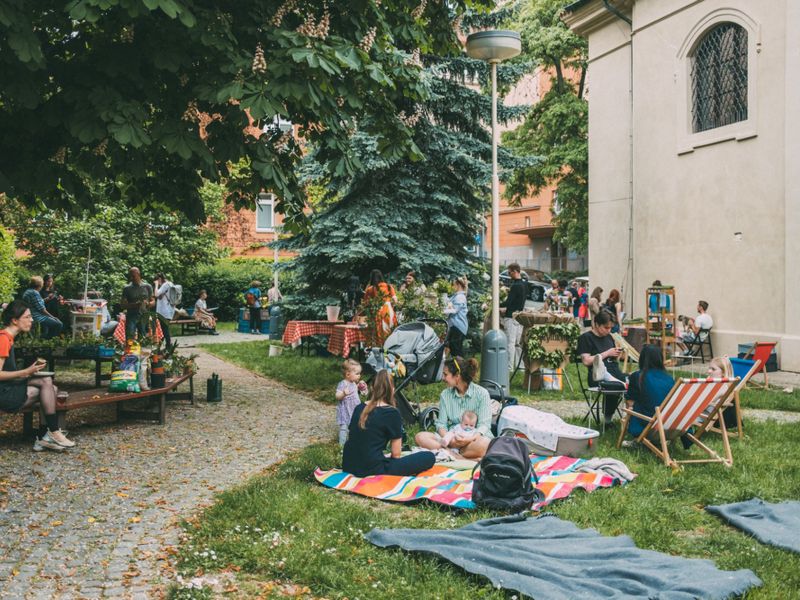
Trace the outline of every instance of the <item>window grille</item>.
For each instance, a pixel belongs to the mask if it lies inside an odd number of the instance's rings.
[[[701,132],[746,120],[748,116],[747,91],[748,83],[748,54],[747,31],[742,27],[733,23],[723,23],[711,29],[701,40],[692,56],[691,68],[693,133]]]

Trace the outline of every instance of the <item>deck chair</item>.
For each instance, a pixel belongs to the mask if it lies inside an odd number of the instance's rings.
[[[628,364],[636,363],[638,366],[639,360],[639,353],[632,345],[628,343],[620,333],[612,333],[611,335],[615,341],[615,345],[619,348],[623,350],[623,365],[622,372],[627,373]]]
[[[589,386],[588,381],[589,370],[593,367],[586,367],[578,358],[575,362],[581,392],[587,405],[587,412],[583,419],[588,422],[593,421],[597,423],[603,432],[605,429],[605,422],[603,418],[605,411],[606,402],[613,401],[617,403],[616,409],[619,414],[619,406],[625,392],[624,390],[608,390],[602,389],[598,386]]]
[[[753,375],[761,372],[764,376],[764,381],[762,385],[752,380],[752,374],[750,384],[753,386],[758,387],[769,388],[768,376],[766,368],[766,364],[770,357],[773,350],[777,345],[777,342],[760,342],[756,341],[744,357],[744,358],[759,361],[761,364]]]
[[[652,417],[637,412],[626,407],[621,410],[626,414],[617,443],[617,448],[621,447],[631,417],[635,416],[647,422],[646,426],[636,440],[654,452],[666,466],[677,468],[680,464],[718,462],[728,467],[733,464],[733,460],[724,420],[718,418],[720,411],[734,391],[740,380],[736,378],[704,379],[686,379],[680,378],[675,384]],[[670,456],[668,442],[685,435],[710,457],[702,459],[676,460]],[[724,458],[700,441],[704,433],[718,420],[725,454]],[[709,406],[712,411],[707,415],[702,415]],[[658,446],[651,440],[657,436]],[[695,432],[689,432],[694,426]]]
[[[740,393],[745,387],[750,378],[759,370],[761,362],[747,359],[732,358],[728,357],[733,369],[733,376],[741,379],[726,403],[719,412],[716,420],[710,424],[708,431],[719,433],[720,429],[719,425],[716,421],[724,418],[723,413],[725,409],[733,405],[735,407],[736,421],[736,429],[728,428],[728,433],[735,433],[740,440],[744,438],[743,429],[742,415],[740,403]]]

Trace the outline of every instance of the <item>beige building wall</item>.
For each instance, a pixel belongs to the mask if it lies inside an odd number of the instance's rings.
[[[800,160],[800,7],[790,0],[755,2],[744,0],[642,0],[615,2],[633,21],[632,27],[608,12],[600,0],[580,3],[566,18],[569,25],[589,39],[591,84],[589,117],[590,199],[590,259],[592,283],[608,288],[628,284],[624,294],[629,314],[643,317],[645,289],[655,278],[676,286],[677,311],[692,315],[698,299],[708,300],[715,323],[713,339],[716,354],[735,354],[737,343],[756,340],[778,340],[782,368],[800,371],[800,268],[800,188],[794,176]],[[696,41],[714,24],[733,20],[748,30],[748,120],[697,134],[690,132],[689,57]],[[627,265],[627,216],[622,205],[629,204],[631,172],[624,167],[632,164],[633,181],[633,265]],[[633,115],[631,120],[626,94],[633,73]]]

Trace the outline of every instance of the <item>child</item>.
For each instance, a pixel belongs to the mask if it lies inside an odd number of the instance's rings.
[[[366,382],[360,381],[362,368],[359,363],[351,359],[346,359],[342,365],[344,378],[337,386],[335,396],[337,401],[336,414],[336,420],[339,427],[339,443],[343,447],[348,435],[348,429],[355,408],[360,404],[359,393],[363,395],[367,392]]]
[[[460,423],[447,432],[445,436],[441,438],[441,448],[447,448],[455,437],[458,435],[466,434],[468,435],[473,433],[477,425],[478,415],[474,411],[468,410],[462,414],[462,417]]]

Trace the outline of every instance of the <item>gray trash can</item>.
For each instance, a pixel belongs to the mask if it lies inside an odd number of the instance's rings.
[[[282,315],[280,307],[276,305],[272,305],[270,308],[269,327],[270,340],[280,340],[283,332]]]

